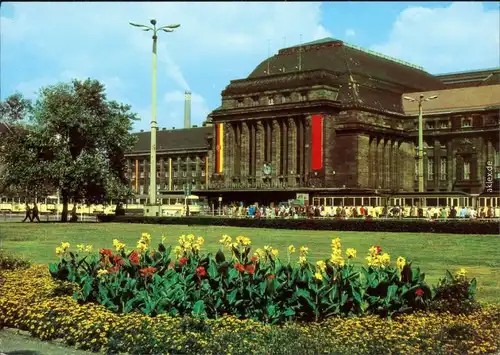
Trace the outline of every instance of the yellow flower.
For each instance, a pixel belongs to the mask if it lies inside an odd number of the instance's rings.
[[[346,255],[348,259],[352,259],[356,257],[357,252],[356,249],[352,248],[348,248],[346,251]]]
[[[90,253],[92,253],[93,247],[92,245],[87,245],[85,248],[85,252]]]
[[[317,280],[321,280],[323,279],[323,275],[319,272],[316,272],[314,275]]]
[[[302,265],[306,263],[307,263],[306,257],[301,255],[300,257],[299,255],[298,263]]]
[[[400,256],[397,259],[396,265],[397,263],[397,268],[400,270],[402,270],[406,264],[406,261],[404,257]]]
[[[183,252],[182,248],[181,246],[177,246],[174,248],[174,252],[178,258]]]
[[[342,256],[338,254],[332,254],[331,258],[330,260],[334,267],[343,267],[345,264],[345,262]]]
[[[61,248],[65,251],[70,247],[70,244],[66,242],[62,242],[61,244]]]
[[[191,242],[187,241],[182,245],[183,248],[187,250],[192,248],[192,246]]]
[[[250,239],[247,237],[242,236],[238,236],[237,238],[236,236],[236,242],[241,245],[246,246],[250,245],[251,243]]]
[[[228,235],[223,235],[221,239],[220,238],[219,243],[225,246],[229,246],[231,244],[232,240],[232,238]]]
[[[193,234],[189,234],[186,238],[189,243],[194,243],[195,239],[195,236]]]
[[[139,241],[137,245],[137,249],[142,252],[144,252],[148,249],[148,245],[144,244],[143,240]]]
[[[149,233],[143,232],[145,233],[142,233],[141,237],[141,241],[145,242],[143,243],[149,245],[151,241],[151,235]]]
[[[341,249],[341,242],[340,238],[334,238],[336,239],[332,239],[332,243],[331,245],[332,249]]]
[[[259,248],[255,251],[254,255],[256,255],[261,258],[265,257],[266,254],[264,250],[260,248]]]
[[[466,269],[465,268],[461,268],[457,273],[456,276],[459,277],[465,277],[467,273]]]
[[[56,247],[55,251],[56,253],[56,255],[61,256],[64,252],[64,250],[60,247]]]
[[[386,253],[383,253],[380,258],[383,267],[386,267],[390,265],[390,255]]]
[[[296,247],[295,249],[294,245],[289,245],[288,249],[288,253],[291,254],[295,252],[296,252]]]
[[[203,237],[201,237],[201,236],[197,238],[196,244],[200,245],[199,246],[203,245],[205,241]]]
[[[192,249],[195,251],[200,251],[201,247],[201,245],[197,243],[193,243],[195,244],[192,244]]]
[[[81,244],[77,245],[78,252],[79,251],[84,251],[85,247],[85,246],[84,244]]]
[[[279,253],[280,252],[276,249],[272,249],[272,251],[271,252],[274,257],[276,257]]]
[[[163,234],[162,233],[161,242],[163,244],[165,242],[166,238],[167,237]]]
[[[100,269],[99,271],[98,269],[97,276],[99,278],[100,278],[109,273],[108,272],[106,269]]]
[[[300,252],[301,256],[307,256],[308,252],[309,252],[309,248],[304,246],[301,246],[300,248]]]
[[[268,245],[266,245],[265,244],[264,249],[266,252],[271,252],[272,251],[272,247]]]
[[[326,268],[326,263],[322,260],[320,260],[316,262],[316,264],[318,268],[320,271],[324,271]]]
[[[118,239],[114,239],[113,241],[113,245],[116,249],[116,251],[120,251],[125,249],[125,244],[120,242]]]

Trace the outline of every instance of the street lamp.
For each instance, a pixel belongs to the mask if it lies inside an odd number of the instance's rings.
[[[174,29],[180,27],[180,24],[176,24],[164,26],[157,28],[156,25],[157,23],[155,19],[151,19],[150,22],[153,27],[129,22],[130,25],[141,28],[144,31],[152,31],[153,33],[152,40],[153,38],[152,57],[152,108],[151,131],[151,141],[150,170],[150,179],[149,198],[151,206],[157,204],[156,168],[156,135],[157,131],[156,114],[156,82],[157,60],[157,33],[160,31],[169,32],[173,32]]]
[[[418,152],[417,156],[418,166],[418,192],[424,192],[423,154],[423,116],[422,103],[428,101],[436,99],[439,96],[435,95],[424,98],[424,94],[420,94],[419,98],[417,99],[407,96],[403,96],[403,99],[413,102],[418,102],[419,115],[418,120]]]

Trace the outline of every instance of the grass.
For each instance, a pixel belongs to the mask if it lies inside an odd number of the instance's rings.
[[[0,224],[0,248],[38,263],[46,264],[58,260],[53,250],[64,240],[74,245],[82,243],[91,244],[96,248],[112,248],[112,240],[116,238],[134,248],[142,232],[149,232],[153,238],[153,245],[159,242],[163,233],[167,236],[167,244],[176,246],[179,235],[192,233],[205,238],[204,251],[215,252],[219,246],[218,241],[223,233],[235,237],[241,234],[250,238],[254,247],[272,246],[278,249],[281,257],[286,257],[286,247],[291,244],[297,246],[304,245],[310,248],[310,259],[316,260],[329,257],[331,238],[341,237],[343,248],[352,247],[358,250],[357,263],[361,264],[369,247],[375,244],[381,246],[385,252],[390,253],[393,263],[400,254],[425,271],[427,283],[435,284],[442,277],[447,269],[453,272],[459,268],[467,268],[470,277],[476,277],[478,281],[478,291],[477,296],[480,301],[500,303],[500,238],[496,235],[473,235],[439,234],[353,232],[306,231],[298,230],[243,229],[232,227],[188,226],[171,226],[136,224],[95,223],[75,224],[26,224],[5,222]]]

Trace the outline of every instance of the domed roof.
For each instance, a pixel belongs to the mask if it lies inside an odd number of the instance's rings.
[[[426,72],[420,67],[368,50],[364,50],[358,47],[328,37],[319,40],[279,50],[278,54],[266,59],[258,65],[248,77],[249,79],[267,76],[268,66],[271,75],[299,71],[299,65],[301,71],[324,69],[334,72],[366,76],[367,77],[397,84],[405,87],[405,91],[411,90],[416,91],[432,90],[444,88],[444,84],[436,77]]]

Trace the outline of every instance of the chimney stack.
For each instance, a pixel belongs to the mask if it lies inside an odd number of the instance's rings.
[[[184,128],[191,128],[191,92],[189,91],[185,91],[185,97],[184,116]]]

